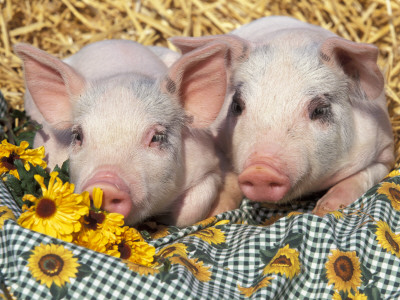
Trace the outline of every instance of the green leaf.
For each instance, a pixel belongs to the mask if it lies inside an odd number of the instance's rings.
[[[276,254],[278,252],[279,248],[274,248],[272,249],[268,249],[260,250],[261,259],[263,263],[267,265]]]
[[[61,169],[57,164],[54,168],[53,171],[57,171],[59,173],[58,177],[63,181],[63,183],[69,182],[69,160],[65,160],[67,161],[64,161],[61,167]]]
[[[32,251],[26,251],[28,252],[24,252],[20,255],[24,260],[28,260],[32,254]]]
[[[53,297],[52,299],[55,300],[61,299],[65,297],[66,296],[68,291],[68,287],[65,285],[63,285],[60,287],[53,282],[53,283],[50,288],[50,292]]]
[[[169,272],[169,271],[171,267],[171,262],[167,259],[165,259],[163,263],[163,265],[160,269],[160,272]]]
[[[283,243],[284,245],[289,244],[289,247],[292,248],[296,248],[301,245],[303,238],[303,234],[299,233],[293,233],[295,234],[290,234],[284,241]]]
[[[327,271],[325,267],[321,273],[321,280],[325,281],[323,282],[328,282],[327,273]]]
[[[196,247],[194,244],[184,244],[188,247],[185,249],[189,252],[196,251],[197,248]]]
[[[32,165],[31,168],[33,168],[34,173],[39,175],[45,178],[49,178],[50,177],[48,172],[40,166],[38,165],[34,167]]]
[[[372,277],[372,273],[362,264],[360,264],[360,268],[362,273],[362,280],[364,284],[367,284]]]
[[[80,265],[78,268],[78,273],[76,274],[77,278],[83,278],[92,274],[93,272],[91,268],[87,265]]]
[[[368,223],[367,228],[371,233],[375,235],[376,234],[377,226],[375,223]]]
[[[210,245],[217,249],[224,250],[222,249],[226,249],[230,246],[226,243],[221,243],[217,244],[213,243]]]
[[[378,300],[382,299],[379,289],[375,286],[369,286],[364,289],[364,293],[367,297],[368,300]]]
[[[218,265],[207,253],[201,250],[197,250],[193,255],[194,258],[197,258],[207,264]]]
[[[157,277],[163,282],[168,283],[172,283],[170,282],[178,278],[178,274],[174,273],[165,272],[161,272],[156,275],[156,277]]]
[[[24,131],[17,135],[15,139],[16,144],[20,144],[22,141],[26,141],[28,142],[30,146],[29,148],[31,148],[33,144],[34,138],[36,133],[33,131]]]
[[[26,112],[24,111],[19,110],[15,109],[14,109],[10,112],[10,116],[15,119],[26,119]]]
[[[151,236],[149,232],[145,230],[141,230],[140,233],[143,238],[148,241],[148,240],[152,240]]]

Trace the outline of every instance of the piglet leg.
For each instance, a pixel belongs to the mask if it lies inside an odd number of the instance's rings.
[[[390,168],[386,165],[380,163],[376,163],[361,171],[341,181],[328,190],[328,191],[317,203],[313,211],[313,213],[319,216],[322,216],[337,209],[348,206],[365,193],[370,188],[388,174]]]
[[[193,186],[188,190],[185,193],[181,200],[177,202],[172,212],[173,223],[180,227],[187,226],[206,218],[210,210],[214,200],[217,196],[220,184],[220,175],[216,173],[210,173],[197,184]]]
[[[239,187],[238,183],[237,174],[233,172],[227,172],[224,177],[224,182],[222,188],[211,209],[207,216],[207,217],[211,217],[219,214],[225,212],[233,210],[239,208],[241,202],[244,197]]]

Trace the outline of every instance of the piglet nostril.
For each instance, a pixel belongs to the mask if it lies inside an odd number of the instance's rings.
[[[111,202],[113,204],[120,204],[123,200],[122,199],[118,199],[116,198],[117,199],[112,199]]]

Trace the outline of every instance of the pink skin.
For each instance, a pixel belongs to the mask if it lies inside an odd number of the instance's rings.
[[[103,196],[102,209],[111,212],[122,214],[126,218],[129,214],[133,207],[133,203],[130,198],[130,191],[128,187],[124,181],[115,173],[108,171],[99,171],[86,182],[83,186],[82,190],[88,191],[92,198],[92,194],[93,188],[97,187],[103,189]]]
[[[135,199],[126,183],[113,168],[99,167],[93,173],[95,174],[82,184],[82,191],[88,191],[91,198],[92,196],[93,188],[97,187],[103,189],[103,200],[101,208],[109,212],[118,213],[123,215],[125,219],[134,213],[134,211],[138,211],[138,207],[135,207]],[[164,131],[166,129],[158,124],[150,127],[144,135],[142,143],[144,147],[158,148],[159,142],[152,142],[152,138],[156,133]]]
[[[290,184],[289,177],[281,172],[276,168],[262,160],[253,162],[245,167],[243,171],[238,177],[240,188],[246,197],[255,201],[259,201],[278,202],[287,194],[291,187]]]
[[[55,157],[54,163],[63,156],[70,160],[70,177],[78,192],[85,190],[91,193],[95,186],[104,190],[103,210],[124,214],[126,225],[133,225],[155,215],[163,222],[178,226],[187,226],[205,218],[212,207],[214,212],[218,212],[220,207],[226,208],[225,201],[218,199],[220,206],[214,207],[213,203],[219,193],[222,180],[219,162],[211,134],[206,129],[215,119],[224,101],[226,86],[226,69],[227,45],[218,43],[205,46],[183,56],[168,69],[160,59],[145,47],[129,41],[102,41],[86,47],[63,62],[55,57],[26,44],[18,44],[14,49],[24,62],[25,80],[38,116],[46,121],[44,133],[50,132],[49,141],[58,137],[57,132],[67,133],[67,140],[57,139],[51,152],[57,153],[62,151],[64,155]]]

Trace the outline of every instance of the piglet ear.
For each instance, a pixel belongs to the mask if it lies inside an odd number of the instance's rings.
[[[250,48],[250,44],[245,40],[237,36],[230,34],[224,34],[220,35],[214,35],[199,37],[173,37],[169,39],[183,54],[187,53],[212,42],[226,43],[229,48],[229,56],[232,61],[240,61],[244,59],[248,56]]]
[[[382,74],[377,65],[378,50],[376,46],[369,44],[361,43],[357,43],[338,37],[332,37],[325,40],[320,49],[320,56],[323,62],[329,66],[342,68],[345,73],[350,77],[359,81],[361,87],[368,99],[372,100],[377,98],[382,93],[384,86],[384,79]]]
[[[221,108],[224,101],[228,82],[227,80],[228,74],[227,54],[228,48],[226,44],[222,43],[211,43],[189,52],[184,55],[170,67],[167,75],[161,85],[163,91],[179,98],[182,105],[188,114],[193,117],[192,127],[205,127],[211,124],[217,116]]]
[[[74,69],[60,60],[45,52],[27,44],[20,43],[14,46],[14,50],[23,62],[25,79],[26,85],[33,99],[39,110],[48,123],[61,129],[69,126],[72,116],[72,105],[71,100],[79,96],[85,87],[85,81],[81,75],[77,73]]]

